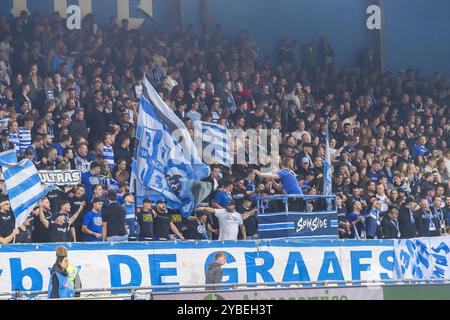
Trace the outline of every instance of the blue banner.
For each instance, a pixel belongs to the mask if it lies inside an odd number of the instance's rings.
[[[332,238],[338,238],[338,224],[336,212],[330,211],[325,211],[323,212],[287,212],[279,212],[259,214],[258,219],[258,233],[261,239],[270,239],[288,237],[309,237]]]

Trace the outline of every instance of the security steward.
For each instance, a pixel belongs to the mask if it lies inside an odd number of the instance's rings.
[[[69,263],[67,255],[68,251],[65,247],[59,246],[56,250],[56,261],[52,268],[51,273],[48,289],[48,299],[63,298],[71,298],[75,296],[75,290],[67,270]]]

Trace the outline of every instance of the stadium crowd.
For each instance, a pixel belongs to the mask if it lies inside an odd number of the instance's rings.
[[[3,179],[0,203],[0,243],[185,239],[257,239],[258,221],[253,196],[275,195],[293,187],[281,179],[279,172],[287,171],[296,175],[295,187],[310,195],[322,194],[326,125],[328,119],[333,173],[333,191],[337,196],[340,238],[406,238],[446,234],[450,225],[450,85],[447,76],[437,73],[429,79],[416,70],[402,70],[396,75],[389,72],[380,73],[377,58],[372,49],[365,50],[353,66],[337,70],[334,65],[334,52],[326,37],[300,47],[296,41],[286,38],[281,41],[277,56],[262,57],[250,31],[243,30],[236,39],[230,39],[221,24],[197,34],[193,26],[171,30],[158,28],[150,34],[141,29],[130,30],[126,19],[119,24],[112,17],[106,26],[98,26],[93,15],[83,18],[81,31],[69,31],[58,13],[45,17],[23,13],[11,21],[0,16],[0,107],[1,151],[15,149],[19,158],[32,159],[39,170],[63,170],[78,169],[83,172],[81,185],[52,191],[44,198],[23,225],[16,229]],[[144,74],[163,99],[190,130],[198,119],[221,124],[229,128],[254,129],[279,129],[281,133],[279,163],[235,164],[230,167],[211,165],[211,175],[204,180],[211,182],[212,191],[207,200],[209,207],[200,207],[186,219],[178,211],[168,209],[165,202],[146,199],[140,209],[135,212],[134,197],[129,191],[130,165],[134,152],[134,139]],[[310,201],[307,210],[319,210],[322,204],[318,201]],[[264,174],[270,166],[281,184]]]

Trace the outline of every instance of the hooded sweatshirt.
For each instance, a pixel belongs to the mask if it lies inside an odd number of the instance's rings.
[[[216,262],[214,262],[209,265],[207,270],[205,276],[206,279],[205,284],[212,284],[221,283],[222,281],[223,272],[220,264]],[[220,287],[207,287],[206,290],[219,290],[222,288]]]

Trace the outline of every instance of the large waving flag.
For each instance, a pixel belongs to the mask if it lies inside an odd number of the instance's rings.
[[[328,195],[328,196],[332,194],[332,183],[331,162],[331,156],[329,144],[329,128],[328,123],[327,121],[326,130],[326,146],[325,151],[324,172],[324,176],[323,181],[324,185],[323,187],[324,195]],[[329,198],[327,201],[328,206],[328,210],[330,210],[331,204],[331,202]]]
[[[17,160],[15,150],[10,150],[0,154],[0,164],[2,167],[3,175],[5,182],[8,196],[15,219],[15,228],[19,227],[27,218],[39,200],[55,187],[43,185],[37,170],[33,162],[29,159],[25,159],[18,163]]]
[[[183,123],[164,102],[146,78],[144,76],[144,84],[143,93],[141,97],[136,134],[136,161],[133,165],[132,182],[132,191],[135,191],[137,205],[141,206],[144,198],[149,197],[152,201],[165,200],[169,208],[177,209],[185,216],[189,215],[195,207],[197,201],[201,201],[195,197],[195,182],[209,175],[210,171],[209,167],[202,162],[190,135]]]
[[[231,162],[230,147],[227,132],[225,126],[220,125],[203,121],[195,121],[194,126],[196,144],[201,146],[203,161],[208,164],[220,164],[229,167],[231,166]]]

